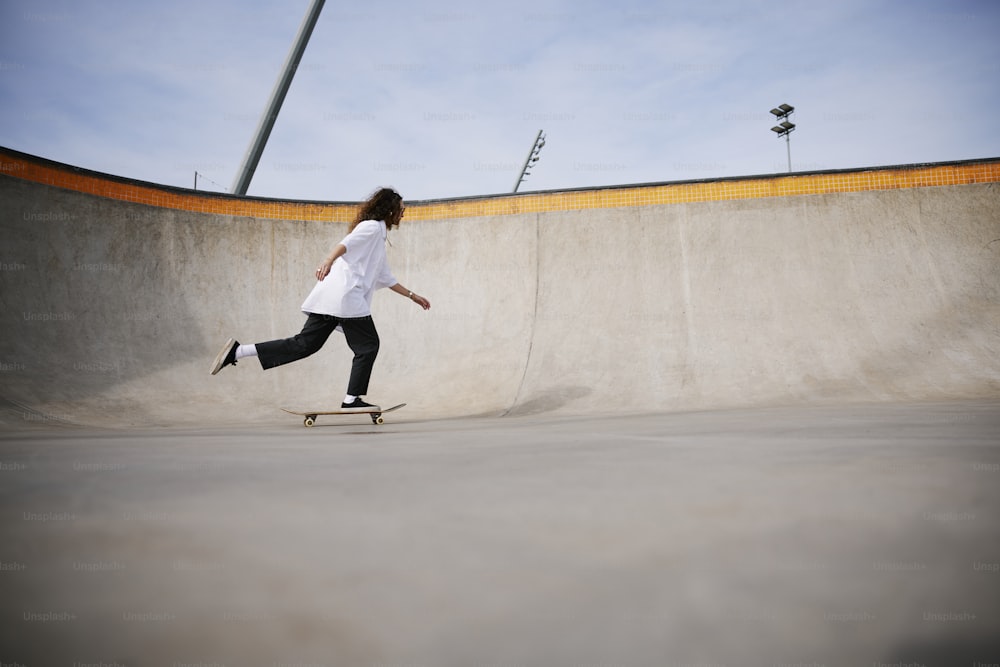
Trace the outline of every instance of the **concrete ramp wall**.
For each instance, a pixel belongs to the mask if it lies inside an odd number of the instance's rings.
[[[728,197],[736,183],[680,184],[442,202],[410,202],[402,228],[391,235],[390,259],[399,281],[433,301],[428,313],[387,290],[377,294],[374,313],[383,342],[369,397],[384,404],[406,401],[406,418],[664,411],[797,403],[997,397],[1000,388],[1000,160],[972,165],[920,167],[929,173],[958,173],[957,180],[939,185],[898,185],[862,190],[859,178],[908,177],[917,167],[858,173],[842,192],[782,194],[783,176],[745,181],[768,196]],[[339,333],[313,358],[264,373],[253,359],[211,377],[208,365],[228,334],[248,343],[292,335],[305,319],[298,309],[313,280],[314,265],[344,235],[351,206],[253,201],[252,215],[239,215],[244,200],[192,193],[86,173],[86,183],[53,180],[80,171],[7,151],[0,181],[0,302],[4,313],[0,339],[0,418],[7,424],[169,425],[293,420],[279,406],[315,409],[341,401],[351,356]],[[125,185],[142,196],[121,195]],[[616,206],[624,192],[634,200]]]
[[[1000,191],[995,184],[648,207],[588,213],[572,212],[540,215],[538,301],[526,376],[513,410],[629,408],[667,410],[828,400],[896,400],[995,395],[1000,386]]]

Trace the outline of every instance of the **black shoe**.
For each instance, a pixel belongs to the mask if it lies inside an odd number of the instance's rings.
[[[229,365],[236,365],[237,362],[235,357],[237,348],[239,347],[239,342],[234,340],[233,338],[229,338],[220,351],[215,360],[211,369],[211,374],[215,375],[223,368]]]
[[[380,409],[380,406],[367,403],[357,396],[352,403],[342,403],[341,409],[344,410],[371,411],[376,411]]]

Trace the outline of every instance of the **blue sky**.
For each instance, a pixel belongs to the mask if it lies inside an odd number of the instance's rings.
[[[1000,3],[991,0],[891,1],[718,0],[711,2],[511,0],[497,4],[379,0],[356,3],[328,0],[247,194],[278,198],[357,201],[382,184],[396,187],[410,200],[510,192],[538,130],[547,132],[540,160],[520,189],[526,191],[787,172],[785,142],[772,134],[770,108],[786,101],[796,107],[790,153],[794,172],[1000,156]],[[244,0],[101,0],[1,0],[0,13],[0,145],[86,168],[171,185],[192,187],[196,170],[203,189],[229,189],[309,2]]]

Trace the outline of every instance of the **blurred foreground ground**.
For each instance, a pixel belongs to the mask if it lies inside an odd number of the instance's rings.
[[[0,432],[0,564],[0,662],[26,665],[349,665],[584,666],[972,665],[1000,663],[1000,402],[970,401],[752,409],[606,418],[519,418],[421,421],[405,408],[377,428],[365,416],[326,420],[307,430],[295,416],[250,428],[238,424],[201,429],[117,430],[42,427]]]

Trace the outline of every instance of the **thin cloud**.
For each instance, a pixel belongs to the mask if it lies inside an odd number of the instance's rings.
[[[376,0],[360,7],[327,3],[249,189],[251,195],[309,199],[357,200],[379,184],[393,184],[412,199],[509,192],[539,128],[549,139],[523,191],[771,173],[787,169],[785,143],[773,137],[768,109],[784,101],[795,105],[798,128],[791,139],[793,169],[813,170],[1000,156],[1000,128],[997,123],[1000,8],[989,2],[807,2],[625,3],[526,1],[495,7],[439,2],[428,8],[394,0]],[[195,170],[216,183],[230,185],[308,3],[229,2],[3,3],[4,40],[0,47],[0,144],[80,166],[172,185],[191,186]]]

